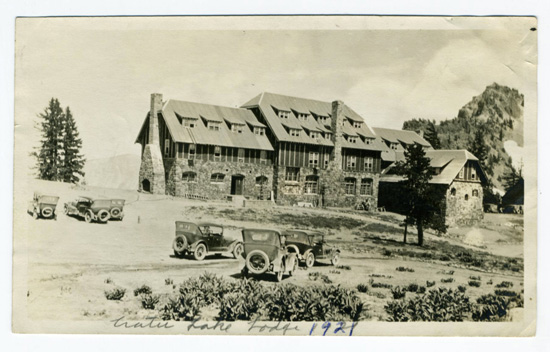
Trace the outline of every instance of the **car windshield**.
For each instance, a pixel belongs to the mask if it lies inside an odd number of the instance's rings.
[[[222,235],[223,231],[223,228],[219,226],[213,225],[201,225],[199,228],[204,235]]]
[[[279,235],[277,232],[269,230],[244,230],[243,233],[245,242],[265,243],[266,244],[278,245],[281,243],[280,240]]]
[[[288,231],[284,233],[287,238],[287,241],[290,242],[309,243],[308,236],[306,233],[299,231]]]

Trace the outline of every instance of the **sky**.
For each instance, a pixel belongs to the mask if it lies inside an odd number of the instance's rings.
[[[516,88],[526,95],[536,82],[536,50],[528,23],[511,26],[504,24],[478,26],[473,30],[457,24],[424,30],[422,21],[412,26],[389,26],[395,29],[372,28],[368,25],[336,26],[321,25],[318,31],[297,26],[284,26],[265,17],[266,25],[257,30],[232,19],[230,30],[181,24],[182,19],[163,20],[109,19],[96,20],[73,18],[61,19],[18,19],[16,27],[16,63],[15,92],[16,154],[26,155],[38,141],[39,136],[33,125],[52,97],[58,98],[62,106],[70,106],[83,140],[83,152],[88,160],[124,154],[139,154],[140,148],[134,142],[149,108],[151,93],[162,93],[164,98],[237,107],[264,91],[325,101],[342,100],[362,116],[370,127],[401,128],[404,121],[412,118],[447,119],[455,117],[460,108],[494,82]]]

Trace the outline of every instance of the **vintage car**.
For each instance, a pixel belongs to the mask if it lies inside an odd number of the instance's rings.
[[[286,239],[279,231],[262,229],[244,229],[242,232],[244,244],[244,249],[243,256],[245,259],[245,265],[241,272],[245,277],[251,274],[258,275],[266,273],[275,273],[277,281],[280,282],[285,274],[292,276],[297,268],[298,261],[296,254],[288,251],[285,243]]]
[[[289,251],[296,253],[299,260],[305,263],[306,267],[311,267],[319,260],[330,260],[330,263],[335,266],[338,264],[340,256],[340,250],[331,246],[325,241],[325,237],[323,233],[317,231],[293,229],[285,231],[283,235],[286,235],[286,244]]]
[[[111,199],[95,199],[88,197],[84,197],[80,196],[76,201],[65,203],[64,208],[64,213],[67,215],[73,215],[84,218],[87,223],[91,223],[93,221],[97,221],[102,223],[106,223],[110,219]]]
[[[110,214],[110,219],[112,220],[114,219],[123,221],[121,220],[124,218],[124,214],[123,209],[125,204],[125,200],[123,199],[111,199]]]
[[[56,211],[56,207],[59,199],[59,197],[55,196],[43,195],[39,193],[35,192],[33,196],[33,201],[29,202],[29,206],[27,212],[32,215],[34,219],[42,218],[49,219],[57,219]]]
[[[202,260],[208,255],[232,254],[235,259],[239,258],[243,251],[243,245],[241,241],[237,240],[233,240],[223,236],[223,226],[212,223],[200,223],[196,224],[191,222],[176,221],[175,238],[173,242],[173,248],[174,254],[178,257],[185,255],[192,255],[197,260]]]

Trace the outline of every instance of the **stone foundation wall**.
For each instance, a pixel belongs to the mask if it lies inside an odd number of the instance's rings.
[[[139,174],[139,191],[147,191],[144,187],[148,180],[149,186],[149,192],[155,194],[166,194],[165,173],[162,156],[159,145],[153,144],[147,144],[143,151]]]
[[[484,215],[483,208],[483,193],[482,184],[475,182],[465,182],[455,180],[447,189],[445,196],[446,200],[446,204],[445,221],[448,226],[469,226],[477,224],[482,220]],[[464,199],[466,195],[468,195],[468,200]],[[474,196],[475,191],[477,191],[477,196]],[[453,189],[455,190],[455,194],[453,196]]]
[[[336,168],[318,169],[316,173],[314,169],[306,167],[300,168],[300,176],[298,181],[285,181],[285,166],[275,168],[275,178],[278,182],[275,186],[276,196],[277,203],[283,205],[294,205],[300,202],[308,202],[316,206],[343,207],[353,207],[365,200],[369,202],[373,207],[377,207],[378,201],[378,188],[379,174],[343,171]],[[306,176],[315,174],[319,177],[317,194],[309,194],[305,192],[305,188]],[[360,195],[361,178],[372,178],[372,195]],[[346,195],[344,181],[345,177],[352,177],[356,178],[356,184],[355,195]]]
[[[273,165],[258,164],[193,160],[193,166],[190,167],[188,159],[173,159],[166,162],[167,170],[167,192],[171,195],[184,197],[190,195],[202,197],[209,199],[226,199],[231,192],[232,175],[240,175],[244,176],[243,183],[243,196],[252,199],[258,199],[262,198],[266,201],[270,196],[273,179]],[[195,182],[182,182],[182,175],[186,172],[196,172],[196,177]],[[223,182],[211,182],[211,175],[215,173],[220,173],[225,175]],[[256,177],[263,176],[267,177],[267,182],[262,186],[256,184]]]

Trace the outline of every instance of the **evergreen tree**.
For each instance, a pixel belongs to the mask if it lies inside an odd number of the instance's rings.
[[[522,173],[522,166],[518,169],[512,166],[510,166],[510,170],[503,175],[502,180],[503,186],[504,186],[506,191],[507,191],[514,186],[523,178]]]
[[[485,141],[485,129],[480,126],[475,131],[473,140],[470,140],[467,148],[473,155],[477,157],[482,167],[486,168],[486,162],[488,155],[488,147]]]
[[[446,227],[440,211],[440,201],[437,196],[441,193],[435,187],[429,183],[435,173],[430,167],[430,159],[427,158],[422,146],[416,144],[408,146],[404,153],[405,157],[405,161],[396,163],[395,169],[397,174],[404,176],[405,180],[400,182],[404,192],[400,196],[406,210],[406,224],[415,223],[418,234],[418,245],[423,246],[423,231],[426,226],[442,232],[446,232]]]
[[[41,138],[39,150],[30,154],[37,159],[36,167],[39,179],[55,181],[59,180],[59,166],[61,163],[62,152],[63,124],[64,116],[63,111],[57,99],[52,98],[49,103],[48,107],[41,113],[37,116],[42,120],[36,126],[41,132]]]
[[[36,167],[39,179],[68,182],[74,183],[80,181],[78,175],[83,176],[83,168],[85,160],[80,153],[82,142],[79,136],[75,121],[68,106],[64,112],[57,98],[52,98],[44,112],[38,115],[41,120],[36,126],[41,132],[41,138],[40,145],[35,152],[30,154],[37,158]]]
[[[65,118],[63,141],[63,159],[62,166],[60,170],[60,178],[63,182],[76,183],[80,180],[80,176],[84,176],[83,168],[85,163],[85,160],[82,154],[79,153],[82,146],[82,141],[79,137],[79,133],[76,124],[69,107],[67,107],[64,114]]]
[[[436,128],[433,122],[429,122],[426,129],[424,136],[425,139],[431,144],[434,149],[441,149],[441,143],[438,136],[436,129]]]

